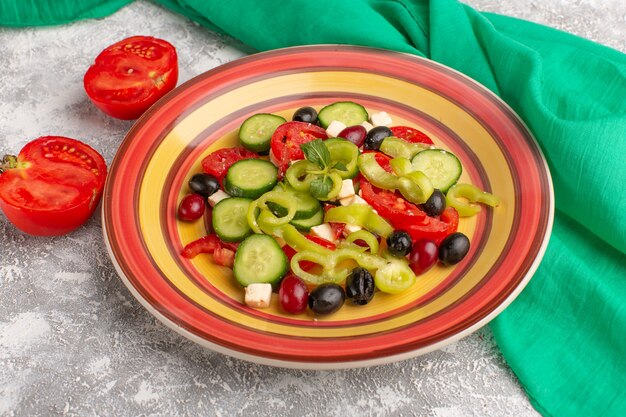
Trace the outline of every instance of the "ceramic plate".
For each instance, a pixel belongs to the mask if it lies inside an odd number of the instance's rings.
[[[322,369],[364,366],[385,363],[424,354],[471,333],[494,317],[519,294],[536,269],[546,247],[552,223],[553,197],[550,175],[544,159],[531,134],[511,109],[485,88],[460,73],[426,59],[390,51],[350,46],[310,46],[277,50],[250,56],[213,69],[180,86],[153,107],[136,123],[122,143],[111,167],[103,201],[104,236],[112,259],[121,277],[136,298],[155,316],[181,334],[211,349],[253,362],[288,367]],[[194,173],[201,172],[200,161],[213,150],[237,144],[238,127],[244,119],[258,112],[278,113],[289,119],[295,109],[307,105],[318,107],[340,100],[350,100],[363,104],[370,112],[387,111],[396,125],[420,127],[438,146],[455,152],[465,166],[462,181],[472,183],[501,197],[504,203],[495,209],[486,209],[474,217],[462,220],[458,228],[471,238],[471,251],[461,263],[451,267],[438,267],[419,277],[416,285],[401,295],[377,294],[368,306],[345,305],[337,314],[316,318],[309,312],[298,315],[282,314],[275,295],[270,309],[252,309],[242,305],[243,291],[236,284],[229,269],[213,265],[209,254],[188,261],[179,255],[184,245],[206,234],[204,222],[180,223],[175,216],[178,203],[188,191],[187,182]]]

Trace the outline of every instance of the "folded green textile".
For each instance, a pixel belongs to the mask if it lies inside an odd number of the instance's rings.
[[[490,88],[516,110],[532,130],[544,152],[553,176],[557,209],[553,234],[543,261],[526,290],[491,324],[498,344],[537,409],[546,416],[626,416],[626,55],[571,35],[514,18],[478,12],[454,0],[293,0],[289,1],[215,0],[161,0],[157,2],[210,28],[232,36],[259,50],[306,44],[337,43],[374,46],[422,55],[461,71]],[[0,24],[18,26],[62,23],[79,18],[101,16],[122,6],[126,1],[85,0],[35,1],[6,0],[0,3]]]

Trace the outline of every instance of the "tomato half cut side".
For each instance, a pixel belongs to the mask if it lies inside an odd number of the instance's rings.
[[[286,171],[292,161],[304,159],[304,154],[300,147],[303,144],[318,139],[327,139],[328,136],[325,130],[319,126],[303,122],[293,121],[284,123],[277,128],[273,134],[271,140],[271,153],[270,158],[274,164],[278,166],[281,176]]]
[[[414,128],[406,126],[396,126],[389,128],[394,136],[400,138],[412,143],[418,143],[433,144],[433,142],[428,135]]]
[[[36,139],[26,145],[17,156],[17,163],[0,174],[0,207],[10,221],[19,229],[31,235],[48,236],[65,234],[81,226],[94,212],[102,194],[107,171],[105,161],[97,151],[82,142],[64,137],[48,136]]]
[[[169,42],[157,38],[145,36],[133,36],[109,46],[99,54],[84,76],[84,89],[91,100],[100,110],[113,117],[126,120],[137,119],[152,105],[175,87],[178,79],[178,63],[176,50]]]

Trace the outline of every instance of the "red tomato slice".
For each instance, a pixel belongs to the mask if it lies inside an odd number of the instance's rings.
[[[213,256],[213,260],[215,264],[232,268],[234,264],[235,253],[233,250],[222,247],[220,247],[214,251]]]
[[[453,207],[447,207],[442,214],[439,219],[427,216],[423,221],[412,225],[405,230],[408,232],[414,242],[420,239],[429,239],[434,241],[438,245],[447,236],[457,230],[459,218],[458,213]]]
[[[273,134],[271,140],[271,147],[272,161],[278,166],[281,176],[286,171],[291,161],[304,159],[304,154],[299,145],[318,139],[328,139],[326,131],[321,127],[305,122],[292,121],[283,124],[278,127]]]
[[[360,183],[361,194],[362,198],[366,201],[383,217],[390,221],[395,228],[400,229],[406,229],[413,225],[424,220],[428,216],[418,206],[408,201],[396,193],[388,190],[383,190],[375,187],[363,178]]]
[[[97,107],[110,116],[126,120],[135,119],[142,115],[150,106],[176,86],[178,75],[178,67],[176,50],[171,44],[163,40],[146,36],[135,36],[123,40],[104,49],[96,58],[94,64],[90,66],[84,77],[84,87],[88,96]]]
[[[433,144],[433,142],[429,136],[415,128],[404,126],[397,126],[389,128],[394,136],[400,138],[412,143],[418,143]]]
[[[107,172],[105,161],[97,151],[82,142],[65,137],[47,136],[33,140],[22,149],[17,157],[17,167],[8,167],[4,173],[0,174],[0,207],[10,221],[20,230],[33,235],[48,236],[65,234],[81,226],[93,213],[101,197]]]
[[[213,175],[221,182],[227,173],[228,170],[234,163],[244,159],[258,158],[257,154],[242,147],[236,147],[234,148],[222,148],[210,154],[202,160],[201,164],[204,172]]]
[[[209,254],[213,254],[215,262],[221,265],[228,266],[222,263],[219,263],[217,258],[221,256],[224,260],[228,254],[223,252],[226,250],[232,252],[234,257],[234,252],[238,248],[238,243],[233,243],[223,242],[216,234],[210,234],[201,238],[191,242],[184,247],[181,253],[182,256],[186,258],[193,258],[198,255],[204,253]]]

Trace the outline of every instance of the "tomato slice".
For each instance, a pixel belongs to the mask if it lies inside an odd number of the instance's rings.
[[[47,236],[65,234],[81,226],[93,213],[101,197],[104,186],[107,170],[105,162],[101,155],[91,147],[79,141],[64,137],[49,136],[36,139],[27,144],[18,154],[16,167],[10,167],[0,175],[0,207],[11,222],[21,230],[32,235]]]
[[[135,36],[123,40],[107,47],[96,58],[94,64],[90,66],[84,77],[84,87],[88,96],[94,104],[104,112],[113,117],[129,120],[138,118],[155,102],[175,87],[178,79],[178,66],[176,50],[171,44],[163,40],[146,36]]]
[[[447,236],[457,230],[459,218],[458,213],[455,208],[447,207],[442,214],[439,219],[427,216],[423,221],[416,223],[405,229],[409,234],[414,242],[421,239],[426,239],[433,240],[438,245]]]
[[[304,154],[299,145],[318,139],[327,139],[328,135],[324,129],[318,126],[303,122],[293,121],[282,124],[278,127],[273,134],[271,140],[271,160],[278,166],[281,176],[286,171],[291,161],[304,159]]]
[[[418,143],[433,144],[433,142],[428,135],[414,128],[406,126],[397,126],[389,128],[394,136],[400,138],[412,143]]]
[[[191,259],[200,254],[204,253],[213,255],[213,259],[216,264],[224,266],[232,267],[235,253],[239,243],[233,243],[223,242],[216,234],[210,234],[191,242],[184,247],[181,253],[183,257]]]
[[[237,147],[233,148],[226,148],[220,149],[210,154],[202,160],[201,164],[204,172],[213,175],[221,182],[227,173],[228,170],[234,163],[244,159],[258,158],[257,154],[242,147]]]
[[[390,221],[393,226],[398,229],[406,229],[419,222],[422,222],[428,216],[418,206],[408,201],[396,192],[380,189],[374,186],[363,178],[360,183],[361,194],[362,198],[376,210],[381,216]]]

